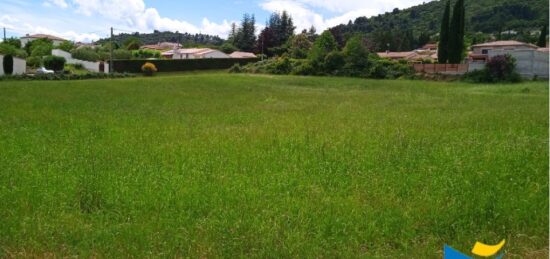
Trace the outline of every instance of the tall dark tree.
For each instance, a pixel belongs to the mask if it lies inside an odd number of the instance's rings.
[[[236,35],[235,46],[242,51],[253,52],[256,46],[255,23],[255,19],[254,15],[245,14]]]
[[[449,30],[449,63],[453,64],[457,64],[462,62],[464,50],[465,18],[464,0],[457,0],[453,10],[453,14]]]
[[[542,47],[546,47],[546,38],[548,34],[548,26],[545,24],[541,30],[541,32],[539,38],[537,42],[537,46]]]
[[[259,36],[258,37],[257,45],[256,49],[257,53],[261,53],[270,56],[274,53],[271,53],[272,48],[275,47],[275,34],[272,28],[266,26],[261,32]]]
[[[442,20],[440,32],[440,37],[438,49],[438,59],[439,63],[443,63],[441,64],[447,63],[449,56],[449,34],[450,12],[450,0],[448,0],[446,4]]]

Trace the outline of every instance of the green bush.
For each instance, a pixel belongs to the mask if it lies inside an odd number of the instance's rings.
[[[52,49],[53,49],[51,46],[47,45],[38,45],[32,49],[30,56],[36,56],[41,57],[51,55]]]
[[[508,55],[501,55],[491,58],[486,64],[485,68],[467,73],[463,76],[463,80],[472,82],[481,83],[511,82],[512,83],[521,82],[522,80],[521,76],[517,73],[516,68],[516,60],[512,56]]]
[[[73,58],[76,59],[80,60],[87,61],[95,62],[100,60],[100,57],[98,53],[93,49],[89,47],[82,47],[80,48],[74,49],[71,53]]]
[[[59,72],[64,70],[64,68],[66,61],[64,57],[54,56],[48,56],[44,58],[43,62],[45,67],[48,69],[55,70],[53,71]]]
[[[290,58],[285,57],[283,58],[277,58],[274,64],[271,68],[271,73],[274,74],[290,74],[292,70],[292,65],[289,59]]]
[[[138,50],[132,51],[132,58],[137,59],[142,59],[159,58],[161,57],[161,53],[160,51],[150,50],[145,50],[142,49]]]
[[[155,65],[159,71],[166,72],[171,72],[186,71],[199,70],[222,69],[228,69],[235,64],[245,65],[252,62],[256,62],[258,59],[254,58],[248,59],[234,59],[230,58],[226,59],[193,59],[171,60],[113,60],[113,68],[115,72],[141,73],[141,67],[145,62],[149,62]]]
[[[118,49],[113,51],[113,59],[116,60],[125,60],[132,59],[132,52],[128,50],[122,49]]]
[[[38,68],[42,66],[42,57],[36,56],[31,56],[26,59],[26,63],[28,67],[34,68]]]
[[[230,73],[242,73],[243,71],[243,70],[240,64],[235,64],[227,71]]]
[[[58,45],[57,48],[70,53],[75,47],[75,44],[73,42],[69,41],[65,41]]]
[[[9,54],[7,55],[5,55],[3,59],[3,67],[4,73],[5,75],[9,75],[13,74],[14,63],[13,56]]]
[[[346,64],[345,61],[344,56],[341,52],[337,51],[333,51],[326,55],[323,65],[324,71],[325,73],[337,75],[344,66]]]

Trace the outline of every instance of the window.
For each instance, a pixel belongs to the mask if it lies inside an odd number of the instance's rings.
[[[488,51],[490,50],[486,49],[482,49],[482,54],[488,54]]]

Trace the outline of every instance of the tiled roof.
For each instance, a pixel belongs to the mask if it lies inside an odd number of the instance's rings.
[[[229,56],[233,58],[255,58],[257,57],[254,53],[244,52],[240,52],[236,51],[232,53]]]
[[[28,35],[21,38],[31,38],[38,39],[43,38],[52,40],[65,41],[66,41],[65,39],[55,36],[44,34],[36,34],[32,35]]]
[[[516,41],[510,40],[508,41],[497,41],[478,44],[472,46],[473,48],[480,47],[495,47],[514,46],[523,46],[532,48],[536,48],[538,47],[532,44]]]

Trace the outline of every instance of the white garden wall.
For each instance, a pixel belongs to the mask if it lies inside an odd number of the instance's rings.
[[[108,62],[104,62],[104,71],[100,71],[100,66],[101,62],[93,62],[80,60],[72,58],[71,54],[65,51],[59,49],[56,49],[52,50],[52,55],[57,56],[63,57],[66,59],[66,63],[69,64],[80,64],[87,70],[94,72],[108,72],[109,70],[109,66]]]
[[[545,52],[538,51],[533,49],[519,50],[509,50],[499,49],[497,50],[490,50],[488,54],[489,58],[499,55],[504,55],[509,54],[516,59],[516,67],[519,74],[523,77],[528,78],[532,78],[535,76],[542,78],[549,79],[549,53]],[[479,63],[472,63],[471,61],[469,71],[480,69],[484,67],[484,63],[480,63],[483,65],[479,65]]]
[[[26,60],[13,57],[14,62],[13,75],[18,75],[25,74],[26,72]],[[3,76],[4,74],[3,61],[4,56],[2,55],[0,55],[0,76]]]

